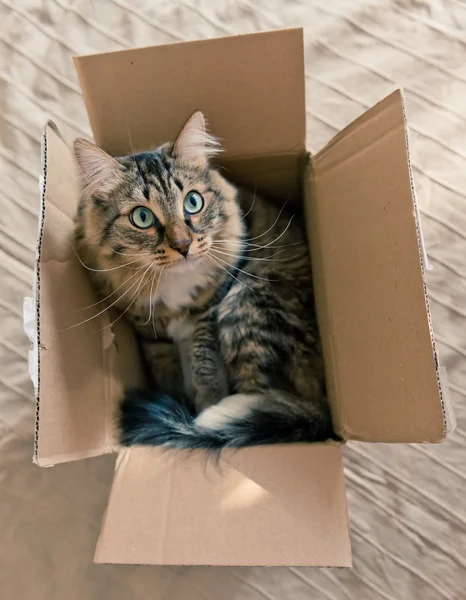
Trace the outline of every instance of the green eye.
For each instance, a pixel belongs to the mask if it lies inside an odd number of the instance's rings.
[[[129,218],[130,222],[136,227],[142,229],[147,229],[153,226],[156,220],[154,214],[148,209],[144,207],[137,207],[130,213]]]
[[[189,214],[197,214],[203,209],[204,205],[204,201],[203,196],[199,193],[195,191],[190,191],[186,196],[184,200],[184,210]]]

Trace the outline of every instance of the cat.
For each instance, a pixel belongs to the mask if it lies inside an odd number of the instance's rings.
[[[310,261],[303,224],[278,207],[227,181],[210,162],[220,149],[218,140],[207,131],[203,114],[197,111],[186,123],[174,143],[167,143],[155,150],[114,158],[87,140],[76,139],[74,153],[82,175],[82,194],[76,218],[76,249],[83,264],[90,269],[93,282],[107,306],[115,306],[135,325],[153,380],[153,391],[128,390],[119,409],[120,444],[216,449],[274,443],[323,441],[335,437],[324,382],[324,365],[314,309]]]

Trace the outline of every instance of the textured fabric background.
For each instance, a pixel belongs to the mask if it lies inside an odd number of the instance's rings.
[[[183,600],[316,599],[329,600],[464,600],[466,596],[466,301],[466,2],[455,0],[73,0],[0,0],[0,196],[0,598],[45,600]],[[437,447],[414,445],[399,446],[350,444],[344,449],[354,555],[354,570],[233,568],[163,568],[94,566],[92,557],[112,475],[113,456],[43,470],[32,465],[33,397],[26,364],[28,343],[22,331],[21,305],[31,286],[39,195],[40,135],[46,118],[53,118],[67,139],[91,134],[71,58],[76,54],[301,25],[305,27],[306,43],[309,148],[317,151],[341,128],[401,83],[406,91],[414,171],[429,257],[434,269],[429,274],[429,291],[441,357],[449,370],[450,391],[460,426],[446,443]]]

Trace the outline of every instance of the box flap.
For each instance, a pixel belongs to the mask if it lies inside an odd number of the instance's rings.
[[[351,566],[351,559],[344,480],[340,447],[326,445],[255,447],[254,448],[223,453],[219,467],[207,461],[203,452],[178,452],[139,447],[123,450],[118,459],[112,491],[95,557],[97,563],[215,565],[267,565]]]
[[[304,54],[302,29],[285,30],[142,48],[74,58],[96,144],[115,156],[130,153],[131,146],[136,150],[148,149],[175,138],[181,126],[194,111],[202,110],[207,117],[212,130],[223,139],[227,158],[288,153],[305,150]]]
[[[132,331],[121,318],[112,330],[110,314],[99,304],[84,267],[80,264],[73,246],[74,217],[79,197],[78,177],[72,154],[53,124],[46,125],[43,140],[43,178],[35,284],[35,321],[31,370],[35,375],[37,402],[36,440],[34,454],[35,461],[42,466],[96,455],[111,451],[114,445],[113,406],[121,397],[123,384],[135,384],[142,381],[137,349]]]
[[[415,201],[407,149],[407,137],[401,91],[396,91],[370,110],[334,138],[313,160],[314,191],[308,202],[308,216],[315,272],[319,282],[316,286],[317,302],[328,375],[329,392],[338,431],[346,439],[386,442],[437,442],[443,440],[449,425],[444,408],[423,272],[423,251],[418,212]]]

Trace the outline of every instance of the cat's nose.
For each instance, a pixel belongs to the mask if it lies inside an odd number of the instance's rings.
[[[182,256],[186,257],[188,254],[189,250],[192,240],[189,238],[182,238],[184,239],[179,239],[171,240],[170,243],[170,247],[179,252]]]

